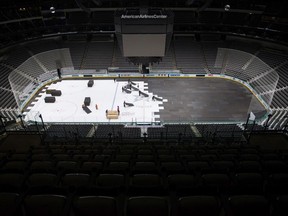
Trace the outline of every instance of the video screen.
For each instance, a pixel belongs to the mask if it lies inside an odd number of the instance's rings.
[[[123,53],[124,57],[162,57],[165,55],[166,35],[167,34],[124,34],[122,35],[123,45]]]

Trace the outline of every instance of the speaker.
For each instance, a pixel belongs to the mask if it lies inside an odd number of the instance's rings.
[[[57,98],[53,97],[49,96],[50,97],[45,97],[44,99],[45,103],[55,103],[56,99]]]
[[[61,90],[53,90],[52,92],[51,90],[51,95],[54,96],[61,96],[62,94]]]
[[[85,97],[84,102],[85,107],[86,106],[90,106],[91,100],[91,98],[89,97]]]
[[[87,84],[88,87],[92,87],[94,84],[94,80],[89,80]]]

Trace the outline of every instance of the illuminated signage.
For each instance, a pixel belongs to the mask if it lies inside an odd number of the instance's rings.
[[[144,14],[145,15],[139,14],[141,15],[123,15],[122,14],[121,19],[165,19],[169,16],[165,15],[155,15],[157,14],[152,15],[148,15]]]

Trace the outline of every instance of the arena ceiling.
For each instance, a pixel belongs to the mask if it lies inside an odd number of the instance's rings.
[[[280,41],[284,43],[288,43],[288,17],[287,13],[288,5],[288,0],[183,0],[161,0],[159,1],[149,0],[64,0],[0,0],[0,47],[4,47],[22,41],[55,35],[82,33],[93,34],[114,32],[114,14],[115,10],[126,8],[130,9],[143,7],[152,8],[159,8],[173,11],[175,15],[174,28],[174,33],[191,33],[196,34],[209,33],[215,33],[223,35],[230,34],[242,36],[253,37],[269,40]]]

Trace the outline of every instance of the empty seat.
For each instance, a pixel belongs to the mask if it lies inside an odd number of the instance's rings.
[[[162,185],[162,180],[160,177],[160,176],[153,174],[136,174],[131,177],[129,187],[129,193],[133,195],[162,195],[164,192],[163,183]]]
[[[259,173],[237,173],[235,176],[235,186],[233,192],[234,193],[239,195],[242,194],[263,194],[264,190],[263,185],[264,181],[263,176]]]
[[[240,160],[247,161],[258,161],[260,160],[260,156],[257,154],[240,154],[239,157]]]
[[[26,181],[26,184],[31,187],[35,187],[52,186],[56,186],[57,184],[58,178],[55,174],[45,173],[34,173],[30,175]]]
[[[157,152],[159,156],[162,155],[170,155],[171,154],[171,150],[170,149],[166,149],[166,147],[165,146],[154,146],[157,148]],[[163,149],[161,148],[163,147]]]
[[[30,166],[30,171],[33,172],[55,172],[55,168],[56,169],[53,162],[49,161],[34,161]]]
[[[155,161],[155,157],[152,155],[147,155],[143,154],[145,155],[137,155],[136,160],[136,161],[145,162],[154,162]]]
[[[127,202],[127,205],[126,210],[127,216],[148,216],[146,215],[153,216],[166,216],[170,215],[170,209],[168,201],[164,198],[160,197],[150,197],[141,196],[139,197],[130,197]]]
[[[168,183],[170,190],[174,191],[179,195],[185,195],[193,193],[195,190],[196,185],[195,182],[195,177],[192,175],[178,174],[168,175]]]
[[[50,152],[51,150],[52,155],[55,154],[60,154],[65,153],[65,149],[57,145],[57,148],[56,146],[54,147],[55,146],[50,147]]]
[[[282,173],[280,172],[286,173],[288,172],[288,168],[287,164],[279,160],[270,160],[268,161],[264,161],[263,164],[263,168],[264,172],[269,173],[267,174],[276,173]]]
[[[221,207],[220,203],[218,199],[212,196],[191,196],[187,197],[183,197],[179,198],[178,203],[178,216],[188,216],[192,215],[199,216],[219,216],[220,214]]]
[[[265,161],[266,160],[278,160],[279,159],[279,155],[275,153],[263,153],[260,155],[262,159],[263,160]]]
[[[0,163],[3,159],[4,161],[7,157],[7,153],[3,152],[0,152]]]
[[[24,153],[15,153],[13,154],[9,157],[6,159],[13,161],[26,161],[28,159],[29,155]]]
[[[172,174],[176,174],[178,173],[185,174],[186,170],[184,166],[179,162],[163,162],[161,165],[162,171],[168,175]]]
[[[129,163],[127,162],[110,162],[108,166],[104,170],[104,172],[114,173],[123,174],[127,173],[129,169]]]
[[[42,147],[44,148],[39,148],[39,145],[37,148],[33,149],[33,146],[31,150],[32,156],[34,155],[45,154],[49,153],[49,148],[48,150],[47,146]]]
[[[32,196],[27,196],[24,201],[24,210],[26,214],[26,215],[33,216],[40,216],[38,215],[45,216],[61,216],[65,215],[66,196],[56,195],[30,195]]]
[[[228,148],[223,150],[223,154],[230,154],[237,155],[239,153],[239,149],[235,148]]]
[[[116,150],[114,149],[104,149],[102,153],[104,155],[114,156],[116,152]]]
[[[138,155],[153,155],[153,153],[151,149],[139,149],[137,152]]]
[[[215,194],[227,192],[227,191],[230,187],[230,183],[231,183],[229,176],[225,174],[204,174],[206,175],[202,175],[203,188],[204,192],[203,190],[204,193]]]
[[[155,163],[153,162],[136,162],[132,170],[134,174],[135,173],[158,173],[158,169]]]
[[[218,159],[218,156],[215,154],[201,154],[199,157],[200,160],[206,161],[210,162],[208,161],[214,161]]]
[[[158,155],[158,160],[161,162],[176,162],[177,160],[174,155],[168,155],[164,154],[166,155]]]
[[[232,169],[233,171],[234,166],[234,162],[232,161],[225,161],[221,160],[223,161],[213,161],[212,164],[212,170],[216,173],[229,173]]]
[[[277,173],[270,175],[268,179],[268,183],[267,188],[269,193],[273,195],[281,195],[288,194],[288,173]]]
[[[221,160],[234,161],[236,159],[237,155],[235,154],[229,154],[221,153],[223,154],[219,154],[219,159]]]
[[[25,161],[8,161],[2,168],[3,171],[8,172],[15,172],[24,173],[26,170],[27,166],[27,162]]]
[[[72,208],[75,216],[95,216],[93,215],[102,216],[115,216],[119,215],[117,210],[117,206],[115,198],[111,197],[97,196],[83,196],[81,197],[76,197],[73,203]]]
[[[57,169],[61,172],[67,173],[68,172],[78,171],[78,163],[74,161],[58,161],[57,165]]]
[[[124,189],[125,185],[125,179],[124,175],[120,174],[101,174],[96,178],[96,182],[95,183],[98,190],[98,194],[101,193],[102,193],[105,195],[109,194],[113,195],[117,195]]]
[[[130,162],[130,161],[132,157],[129,153],[129,155],[125,155],[121,154],[122,155],[115,155],[117,156],[113,159],[112,160],[112,161],[117,162]]]
[[[191,162],[188,162],[187,167],[188,165],[189,170],[191,170],[193,172],[204,172],[205,170],[209,170],[210,168],[210,166],[208,162],[204,161],[195,161]]]
[[[120,187],[124,186],[125,183],[125,179],[124,175],[118,174],[100,174],[96,179],[96,185],[102,187]]]
[[[103,167],[103,163],[101,162],[88,161],[84,161],[81,166],[79,170],[81,172],[86,172],[90,173],[95,172],[99,172],[101,171]]]
[[[240,161],[238,165],[237,171],[240,172],[260,172],[262,170],[262,166],[261,166],[260,162],[256,161]]]
[[[71,187],[75,188],[84,187],[88,187],[90,183],[90,176],[89,174],[77,173],[69,173],[64,175],[61,180],[63,186],[66,187]]]
[[[250,195],[242,195],[238,196],[233,196],[228,198],[228,208],[229,206],[228,215],[231,216],[256,216],[254,215],[269,216],[270,214],[270,207],[268,202],[266,198],[262,196]]]
[[[0,189],[1,191],[10,192],[18,192],[24,189],[23,186],[25,177],[24,176],[24,175],[17,173],[1,173],[0,176]]]
[[[99,162],[106,163],[111,156],[109,155],[95,155],[93,159],[93,161]]]
[[[258,154],[258,150],[255,148],[251,148],[247,146],[245,148],[244,145],[242,149],[241,147],[241,153],[244,154]]]
[[[90,156],[91,155],[85,154],[74,154],[72,157],[73,160],[78,161],[85,161],[89,160]]]
[[[22,215],[20,207],[20,195],[16,193],[0,193],[0,212],[1,216],[20,216]]]
[[[58,187],[58,176],[54,175],[56,174],[46,173],[34,173],[29,175],[26,181],[26,185],[28,186],[28,193],[31,195],[37,194],[58,193],[62,194],[66,193],[62,188]]]
[[[74,154],[75,155],[78,155],[82,153],[82,150],[78,149],[77,149],[73,147],[72,149],[67,148],[66,150],[66,154],[62,154],[65,155],[67,155],[68,153],[69,158],[64,159],[67,160],[68,160],[72,158]]]
[[[180,158],[183,163],[187,163],[193,161],[197,161],[198,159],[199,158],[195,155],[191,154],[192,155],[187,155],[187,151],[185,154],[186,155],[180,155]]]
[[[46,153],[41,153],[43,154],[33,154],[31,157],[32,161],[42,161],[40,160],[45,161],[49,161],[51,159],[51,155]]]
[[[278,216],[287,216],[288,214],[288,195],[281,195],[283,196],[278,196],[276,199],[274,204],[273,205],[273,215]]]
[[[53,154],[53,158],[57,161],[66,161],[71,159],[70,155],[66,154]]]
[[[126,147],[124,148],[122,148],[119,153],[118,155],[133,155],[134,151],[133,149],[128,149],[130,148],[126,149]],[[134,148],[134,147],[135,146],[131,147]]]

